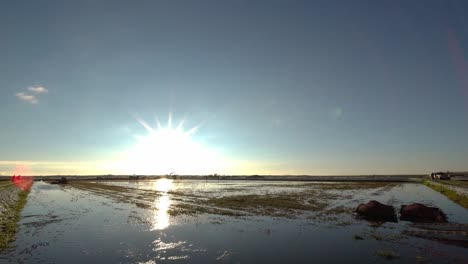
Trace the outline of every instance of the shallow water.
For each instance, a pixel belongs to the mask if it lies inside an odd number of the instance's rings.
[[[354,218],[352,212],[313,218],[315,212],[291,218],[260,216],[248,216],[238,217],[210,214],[182,215],[172,216],[167,211],[178,202],[170,192],[194,194],[208,198],[229,195],[297,192],[306,189],[322,188],[320,184],[294,182],[173,180],[162,179],[153,181],[125,181],[105,182],[107,184],[159,191],[161,195],[156,197],[152,208],[141,208],[132,203],[118,202],[108,197],[66,186],[51,185],[40,182],[35,183],[23,212],[17,239],[10,250],[0,256],[0,263],[300,263],[377,263],[387,261],[375,253],[380,250],[390,250],[400,255],[397,263],[416,263],[419,257],[429,263],[468,263],[468,254],[466,248],[414,237],[402,236],[401,231],[410,229],[408,222],[388,223],[378,226]],[[360,203],[373,199],[399,207],[403,204],[419,202],[439,207],[448,215],[450,221],[468,224],[468,211],[427,187],[419,184],[406,183],[382,188],[347,190],[331,190],[326,192],[339,195],[327,208],[341,207],[354,208]],[[354,240],[355,235],[361,236],[365,240]]]

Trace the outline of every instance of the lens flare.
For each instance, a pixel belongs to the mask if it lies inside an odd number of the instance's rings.
[[[30,190],[31,187],[33,183],[33,177],[28,175],[30,175],[31,174],[28,166],[24,165],[17,165],[14,170],[12,174],[13,174],[11,180],[14,185],[23,191]]]

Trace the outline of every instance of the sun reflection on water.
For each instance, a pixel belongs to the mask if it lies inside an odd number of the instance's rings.
[[[162,230],[166,228],[170,225],[170,218],[168,212],[171,203],[170,196],[168,193],[172,188],[172,181],[174,180],[168,179],[159,179],[154,182],[154,189],[159,192],[161,192],[161,196],[155,199],[155,206],[157,209],[154,214],[152,224],[151,230]]]
[[[164,192],[166,193],[172,189],[173,181],[172,179],[161,178],[153,182],[154,189],[159,192]]]

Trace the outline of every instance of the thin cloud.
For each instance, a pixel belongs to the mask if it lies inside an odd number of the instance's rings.
[[[43,94],[48,92],[48,91],[45,87],[37,85],[36,86],[32,86],[27,88],[27,92],[20,92],[15,95],[19,100],[30,104],[38,104],[39,102],[38,98],[36,97],[40,94]]]
[[[47,93],[48,91],[45,87],[41,86],[30,86],[32,87],[28,87],[28,90],[33,93],[37,94],[42,93]]]
[[[17,93],[16,96],[19,100],[32,104],[36,104],[38,103],[38,99],[33,95],[28,94],[21,92],[22,93]]]

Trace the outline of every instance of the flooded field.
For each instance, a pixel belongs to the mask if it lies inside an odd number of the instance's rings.
[[[26,205],[21,214],[17,239],[8,250],[0,254],[0,263],[376,263],[390,260],[400,263],[468,263],[468,254],[465,245],[453,244],[406,235],[415,228],[410,222],[386,223],[375,223],[356,219],[353,210],[361,203],[374,200],[393,205],[398,211],[401,205],[417,202],[441,208],[447,215],[450,222],[468,224],[468,210],[454,203],[441,194],[423,185],[414,183],[362,182],[349,183],[187,180],[160,179],[149,181],[74,181],[67,185],[51,185],[44,182],[37,182],[33,185]]]

